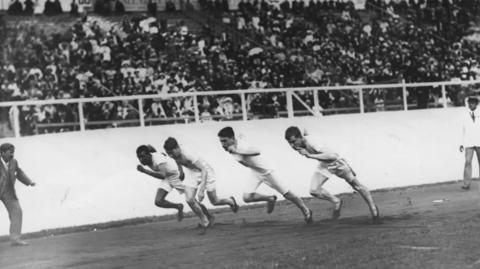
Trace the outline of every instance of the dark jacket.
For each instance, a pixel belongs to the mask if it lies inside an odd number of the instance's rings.
[[[32,184],[32,182],[29,177],[25,174],[21,168],[20,168],[16,159],[12,159],[8,164],[9,167],[8,174],[2,162],[0,162],[0,198],[5,195],[12,196],[16,198],[16,195],[14,187],[16,179],[17,179],[24,184],[28,186]]]

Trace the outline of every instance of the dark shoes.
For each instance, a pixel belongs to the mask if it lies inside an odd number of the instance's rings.
[[[200,224],[198,224],[198,229],[200,229],[199,233],[197,234],[201,235],[205,235],[207,231],[208,227],[208,224],[207,226]]]
[[[336,207],[333,211],[332,218],[332,220],[337,220],[340,216],[341,211],[343,204],[343,200],[340,200],[338,207],[337,205]]]
[[[207,227],[210,228],[214,226],[215,222],[215,217],[212,213],[211,215],[207,216],[209,223]]]
[[[232,211],[232,212],[237,213],[239,209],[239,207],[234,197],[233,196],[229,198],[233,199],[232,200],[234,204],[230,206],[230,207]]]
[[[376,215],[372,216],[373,222],[373,224],[382,224],[382,220],[381,222],[380,217],[379,211],[377,206],[375,206],[377,213]]]
[[[313,212],[310,208],[309,210],[309,212],[308,216],[305,217],[305,220],[306,224],[312,224],[313,222]]]
[[[470,190],[470,185],[463,185],[461,188],[461,189],[466,190]]]
[[[183,212],[184,207],[183,204],[180,204],[180,205],[178,209],[177,216],[177,221],[180,221],[178,222],[182,221],[184,217]]]
[[[272,213],[275,207],[276,202],[277,198],[278,197],[274,195],[272,200],[267,202],[267,213],[270,214]]]

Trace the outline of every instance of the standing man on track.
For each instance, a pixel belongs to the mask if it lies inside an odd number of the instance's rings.
[[[476,153],[478,162],[480,167],[480,122],[479,113],[477,110],[479,100],[475,97],[468,97],[467,100],[468,112],[464,114],[462,125],[462,143],[459,148],[461,152],[465,151],[464,178],[462,189],[466,190],[470,189],[472,174],[472,161],[474,153]]]
[[[8,212],[10,220],[10,241],[12,246],[26,246],[28,243],[20,239],[22,226],[22,210],[17,197],[14,186],[17,179],[27,186],[34,186],[37,184],[29,179],[20,167],[16,159],[14,159],[14,154],[15,148],[13,144],[8,143],[0,144],[0,199],[5,206]]]
[[[277,198],[275,195],[269,196],[260,194],[256,192],[257,188],[263,183],[276,190],[280,193],[287,199],[294,203],[303,213],[305,222],[309,224],[313,223],[313,212],[305,204],[302,199],[297,196],[290,191],[278,180],[273,171],[266,163],[264,159],[260,156],[261,154],[260,150],[249,145],[245,141],[236,139],[234,131],[231,127],[225,127],[218,132],[218,137],[223,148],[228,152],[241,164],[251,169],[253,176],[248,178],[247,177],[243,196],[243,200],[247,203],[263,201],[267,202],[267,213],[271,213],[273,211]]]
[[[332,219],[337,220],[340,216],[343,201],[323,188],[324,184],[333,174],[345,180],[355,191],[359,192],[362,197],[368,205],[371,212],[374,223],[380,223],[379,212],[370,192],[367,187],[361,184],[358,180],[355,173],[346,161],[333,151],[316,143],[309,137],[303,135],[298,127],[292,126],[285,130],[285,138],[293,149],[308,158],[314,159],[319,161],[318,167],[312,178],[311,182],[310,191],[311,195],[319,199],[327,200],[334,204]]]

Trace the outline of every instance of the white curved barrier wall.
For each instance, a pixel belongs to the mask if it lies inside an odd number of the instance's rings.
[[[217,122],[187,125],[176,125],[142,128],[129,128],[46,135],[4,140],[0,142],[13,142],[16,146],[16,157],[27,174],[39,184],[33,188],[28,188],[17,182],[16,188],[24,211],[24,232],[101,222],[150,215],[157,215],[173,211],[164,211],[155,207],[153,201],[157,185],[156,180],[136,171],[137,160],[134,152],[138,145],[149,143],[162,150],[163,142],[168,136],[173,136],[205,157],[216,170],[218,178],[217,187],[219,195],[234,195],[240,202],[242,191],[242,179],[250,175],[246,169],[237,163],[221,148],[216,135],[220,128],[229,125],[244,135],[247,140],[263,149],[263,153],[284,181],[293,191],[302,196],[308,196],[308,188],[315,161],[304,158],[292,150],[283,138],[285,129],[291,125],[305,126],[311,135],[323,138],[326,144],[341,153],[350,163],[359,176],[360,180],[372,189],[455,180],[462,178],[463,156],[458,150],[461,132],[460,119],[465,108],[452,108],[402,112],[390,112],[342,115],[317,118],[313,117],[237,122]],[[349,186],[336,178],[327,183],[326,187],[336,193],[350,191]],[[8,234],[8,216],[4,207],[0,205],[0,234]],[[183,197],[174,192],[168,198],[174,201],[183,201]],[[268,193],[274,192],[264,187],[259,190]],[[474,176],[478,169],[474,166]]]

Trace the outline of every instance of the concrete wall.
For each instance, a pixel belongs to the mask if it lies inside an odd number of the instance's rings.
[[[241,201],[242,179],[250,175],[248,171],[237,163],[220,147],[216,134],[220,128],[230,125],[252,143],[264,149],[263,153],[281,177],[293,191],[302,196],[307,196],[310,177],[316,163],[292,151],[283,138],[284,130],[291,125],[305,126],[312,136],[317,135],[324,139],[325,143],[339,152],[349,161],[363,183],[372,189],[461,179],[464,156],[458,152],[460,133],[459,119],[465,108],[451,108],[404,112],[389,112],[332,116],[320,118],[307,117],[303,118],[253,121],[245,122],[228,122],[136,128],[113,129],[72,133],[44,135],[14,139],[4,139],[0,142],[12,142],[17,146],[16,157],[24,170],[38,183],[38,187],[28,188],[19,183],[16,186],[24,212],[24,232],[51,228],[77,225],[174,212],[160,210],[154,206],[153,201],[157,185],[156,179],[137,173],[135,150],[139,144],[149,143],[161,149],[164,141],[168,136],[173,136],[205,157],[217,171],[218,179],[217,188],[220,195],[233,195]],[[336,178],[329,181],[326,187],[336,193],[350,191],[347,184]],[[5,208],[0,205],[0,234],[8,234],[8,217]],[[183,201],[183,197],[174,192],[168,197],[175,201]],[[272,194],[272,190],[262,187],[260,191]]]

